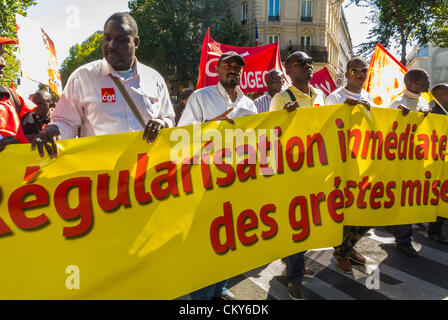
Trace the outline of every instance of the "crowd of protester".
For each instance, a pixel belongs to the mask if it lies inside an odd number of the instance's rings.
[[[253,101],[242,92],[238,85],[245,65],[244,58],[235,52],[223,53],[219,59],[216,71],[219,77],[219,84],[198,90],[187,88],[181,94],[181,101],[173,107],[165,80],[157,71],[140,63],[134,55],[139,46],[138,27],[134,19],[127,13],[116,13],[107,20],[104,27],[104,37],[102,47],[104,58],[80,67],[70,77],[56,106],[49,91],[41,90],[32,95],[33,106],[21,97],[14,89],[0,86],[0,152],[9,144],[31,143],[33,150],[37,149],[42,158],[46,152],[52,157],[58,157],[57,140],[136,131],[143,131],[142,138],[149,143],[153,142],[160,131],[165,128],[222,120],[232,123],[234,118],[282,109],[291,113],[300,107],[314,107],[338,104],[361,105],[371,111],[370,95],[362,88],[368,73],[367,63],[362,58],[353,58],[347,63],[345,76],[347,81],[345,86],[341,87],[326,97],[321,90],[310,85],[314,70],[313,59],[305,53],[297,51],[288,56],[284,63],[286,72],[291,80],[291,86],[282,92],[285,76],[280,70],[272,70],[266,75],[267,92]],[[421,95],[430,89],[429,76],[423,69],[412,69],[404,76],[406,91],[392,102],[389,108],[402,110],[403,117],[411,111],[448,115],[448,83],[436,84],[431,90],[436,102],[432,109]],[[337,268],[343,273],[353,273],[352,264],[364,265],[367,259],[355,250],[354,246],[370,228],[344,226],[342,245],[334,248],[334,255]],[[313,277],[313,272],[305,263],[303,251],[282,259],[286,266],[286,274],[289,280],[288,293],[292,299],[303,299],[303,276]],[[398,250],[407,256],[418,257],[418,253],[412,245],[413,225],[401,225],[388,227],[396,240]],[[224,300],[233,299],[226,287],[227,280],[199,290],[190,294],[193,299],[205,300],[212,299]],[[446,245],[448,240],[441,231],[446,219],[438,218],[436,222],[429,223],[428,232],[430,239]],[[14,40],[0,37],[0,77],[5,66],[3,46],[15,44]]]

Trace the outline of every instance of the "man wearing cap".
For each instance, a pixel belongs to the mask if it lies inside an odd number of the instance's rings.
[[[211,86],[195,91],[190,97],[183,114],[178,124],[178,127],[193,124],[197,124],[208,121],[226,120],[233,123],[230,119],[247,115],[256,114],[257,110],[252,100],[244,95],[238,85],[241,78],[243,68],[245,65],[244,59],[235,52],[226,52],[221,55],[217,63],[216,71],[219,76],[219,82],[216,86]]]
[[[104,59],[91,62],[79,68],[72,73],[51,117],[52,122],[42,131],[32,143],[33,150],[37,148],[42,158],[46,149],[51,158],[58,156],[57,138],[68,139],[77,137],[79,128],[82,137],[141,131],[144,130],[143,139],[152,143],[162,128],[174,127],[174,120],[175,116],[165,81],[157,71],[140,63],[135,57],[135,53],[139,46],[138,27],[133,17],[127,13],[115,13],[105,22],[102,48]]]
[[[321,106],[325,105],[325,101],[324,94],[319,89],[313,88],[310,84],[313,74],[313,61],[305,52],[296,51],[287,57],[285,63],[286,73],[291,79],[293,86],[275,95],[271,102],[270,111],[285,110],[292,112],[299,107],[308,107]],[[304,300],[302,281],[304,276],[312,277],[314,273],[312,270],[306,267],[304,257],[305,252],[300,252],[285,258],[281,260],[286,263],[286,273],[289,281],[288,286],[288,294],[291,299],[296,300]]]
[[[182,126],[201,123],[211,121],[225,120],[233,124],[232,118],[243,117],[241,116],[257,114],[257,110],[252,100],[244,95],[238,85],[241,79],[243,68],[245,65],[244,59],[235,52],[222,53],[217,63],[216,71],[219,76],[219,84],[203,88],[194,92],[190,97],[180,120],[178,126]],[[227,281],[222,281],[189,294],[193,300],[233,300],[226,287]]]
[[[10,144],[24,143],[28,143],[28,141],[25,137],[22,130],[19,119],[18,115],[13,105],[10,100],[11,96],[10,90],[3,86],[0,86],[0,151],[3,151],[6,146]],[[13,40],[1,37],[0,38],[0,78],[2,77],[4,72],[3,69],[7,66],[3,57],[4,52],[3,45],[6,44],[15,44],[17,43]]]

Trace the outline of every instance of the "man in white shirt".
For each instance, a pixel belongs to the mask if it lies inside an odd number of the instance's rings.
[[[203,88],[194,92],[190,97],[180,120],[178,126],[182,126],[203,123],[201,122],[224,120],[234,124],[232,118],[242,117],[243,116],[257,114],[257,110],[252,100],[244,95],[238,85],[241,79],[243,68],[245,65],[244,59],[235,52],[226,52],[221,55],[217,63],[216,71],[219,76],[219,81],[218,85]],[[222,281],[191,293],[190,296],[195,300],[233,300],[226,288],[227,281]]]
[[[271,101],[274,96],[281,91],[284,83],[284,76],[282,72],[276,69],[272,69],[267,75],[266,78],[266,82],[268,90],[263,96],[254,100],[258,113],[269,112]]]
[[[104,59],[95,61],[80,67],[71,75],[60,99],[51,118],[51,122],[32,143],[33,151],[36,147],[43,158],[45,147],[51,158],[58,155],[57,138],[68,139],[77,137],[79,128],[82,137],[140,131],[144,129],[143,139],[153,143],[159,131],[163,128],[173,127],[175,116],[165,81],[157,71],[138,62],[135,56],[136,50],[139,46],[138,28],[134,19],[127,13],[115,13],[105,23],[102,48]],[[119,88],[112,79],[114,77],[122,84],[135,104],[140,116],[131,110]]]
[[[226,120],[233,123],[231,119],[248,115],[256,114],[257,110],[253,101],[244,95],[238,85],[241,78],[242,69],[245,64],[244,60],[241,56],[234,52],[226,52],[221,55],[216,70],[219,76],[219,81],[218,85],[206,87],[196,91],[190,96],[181,119],[179,120],[178,127],[210,121],[222,120]]]
[[[425,70],[421,69],[412,69],[405,74],[404,80],[406,87],[405,93],[395,98],[391,105],[388,107],[391,109],[401,109],[405,108],[409,111],[412,111],[428,113],[430,110],[429,106],[426,100],[421,97],[422,92],[428,92],[430,84],[429,76]]]
[[[346,103],[352,105],[361,104],[365,106],[370,109],[371,103],[370,94],[362,88],[367,78],[367,74],[368,70],[367,63],[362,59],[357,57],[348,61],[345,75],[347,79],[347,83],[345,87],[342,87],[336,90],[329,95],[326,100],[326,105],[333,105],[342,104]]]
[[[326,104],[331,105],[344,104],[355,105],[360,104],[366,106],[369,110],[371,106],[370,94],[362,88],[367,78],[368,69],[367,63],[362,59],[357,57],[348,61],[345,75],[347,79],[346,87],[342,87],[336,90],[327,97]],[[371,227],[344,226],[343,235],[343,240],[342,244],[334,248],[334,254],[337,268],[343,272],[349,274],[353,273],[352,263],[364,265],[367,259],[353,248],[356,244]]]
[[[428,114],[430,110],[428,103],[421,96],[421,92],[428,92],[430,84],[429,77],[426,71],[422,69],[412,69],[405,74],[404,81],[406,86],[406,90],[404,94],[396,98],[389,107],[391,109],[402,109],[403,115],[407,115],[411,111],[421,112]],[[413,230],[412,225],[398,225],[386,228],[391,231],[396,241],[397,249],[409,257],[418,257],[418,253],[412,245],[412,240]]]

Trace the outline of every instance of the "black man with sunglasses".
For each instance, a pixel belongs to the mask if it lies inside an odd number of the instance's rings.
[[[314,70],[313,61],[305,52],[297,51],[287,57],[285,63],[286,73],[291,79],[293,86],[284,91],[281,92],[274,96],[271,102],[270,111],[285,110],[291,112],[295,110],[299,107],[308,107],[321,106],[325,105],[325,97],[322,91],[310,85]]]
[[[323,92],[318,89],[314,88],[309,84],[312,78],[314,69],[313,65],[313,61],[305,52],[296,51],[287,57],[285,63],[286,73],[291,78],[293,86],[275,95],[272,99],[270,107],[270,111],[285,110],[292,112],[300,107],[308,107],[321,106],[325,105],[325,98]],[[298,252],[281,260],[286,264],[286,273],[288,280],[288,294],[291,299],[296,300],[304,300],[302,281],[304,276],[309,277],[313,276],[314,272],[309,268],[305,264],[304,256],[305,252]]]
[[[363,105],[370,110],[371,104],[370,94],[362,88],[367,78],[368,70],[367,63],[362,59],[357,57],[348,61],[345,74],[347,81],[346,86],[339,88],[333,92],[327,97],[326,104],[329,105],[343,104],[356,105],[358,104]]]
[[[369,93],[362,88],[367,78],[368,71],[367,64],[363,59],[356,57],[348,61],[345,74],[347,81],[346,86],[337,89],[328,96],[326,101],[327,105],[348,104],[353,106],[358,105],[364,105],[369,111],[371,107],[371,101]],[[334,254],[337,268],[344,273],[353,274],[352,264],[365,265],[367,259],[353,248],[356,244],[371,227],[366,227],[344,226],[343,235],[343,243],[335,248]]]

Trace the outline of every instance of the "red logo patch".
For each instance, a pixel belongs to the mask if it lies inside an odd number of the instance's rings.
[[[115,90],[114,88],[103,88],[101,89],[102,97],[102,102],[105,103],[116,103],[116,99]]]

